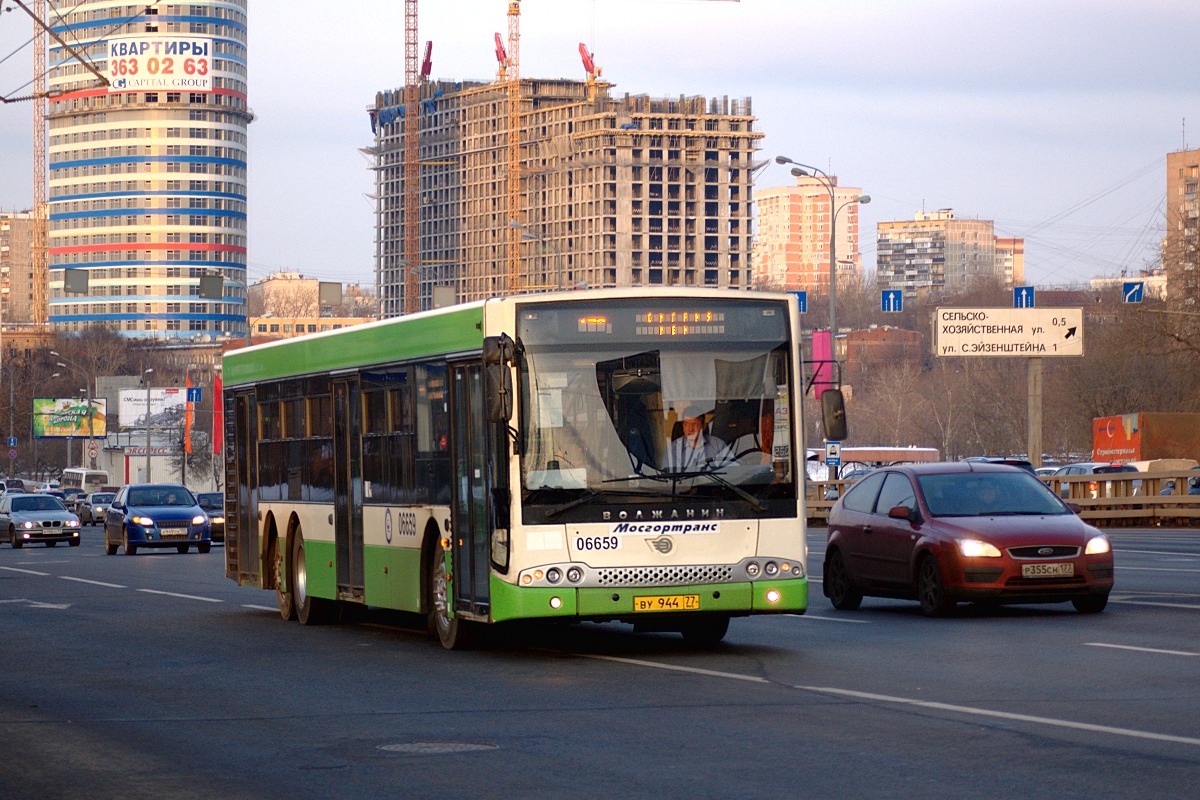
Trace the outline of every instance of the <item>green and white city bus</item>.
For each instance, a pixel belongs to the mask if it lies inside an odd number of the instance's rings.
[[[483,624],[514,620],[625,621],[642,630],[675,631],[698,643],[721,640],[732,616],[806,611],[808,592],[800,412],[802,386],[796,300],[787,294],[709,290],[581,290],[500,298],[230,351],[224,360],[227,492],[226,572],[237,583],[275,590],[281,616],[308,624],[332,620],[350,603],[424,614],[445,648],[464,647]],[[684,427],[702,457],[677,463]]]

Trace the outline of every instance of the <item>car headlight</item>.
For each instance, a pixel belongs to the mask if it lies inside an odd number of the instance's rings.
[[[957,541],[960,551],[964,557],[1001,557],[1001,553],[999,549],[990,543],[978,540],[970,539],[959,539]]]
[[[71,519],[66,522],[66,527],[79,527],[80,523],[79,519]]]
[[[153,519],[147,516],[136,515],[131,518],[131,521],[144,527],[153,527],[155,523]]]
[[[192,518],[191,523],[193,525],[203,525],[208,519],[207,515],[202,514],[198,514]]]
[[[1087,543],[1085,550],[1086,555],[1109,553],[1111,549],[1109,540],[1103,534],[1092,538]]]
[[[224,516],[215,516],[211,518],[211,522],[215,524],[224,524],[225,520]]]

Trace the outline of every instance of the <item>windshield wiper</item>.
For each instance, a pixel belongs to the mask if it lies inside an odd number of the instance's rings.
[[[766,507],[760,499],[724,478],[722,473],[715,470],[697,470],[693,471],[668,472],[662,474],[664,478],[674,481],[700,477],[710,477],[722,486],[731,490],[748,502],[755,511],[762,512],[766,511]]]

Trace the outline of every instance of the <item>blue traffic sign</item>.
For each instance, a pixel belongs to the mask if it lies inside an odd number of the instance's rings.
[[[202,401],[202,387],[189,387],[187,389],[186,402],[191,403],[198,403]]]
[[[1144,282],[1140,281],[1134,282],[1123,282],[1122,298],[1124,303],[1140,303],[1143,301],[1144,287]]]
[[[881,293],[881,307],[883,312],[901,312],[903,309],[903,296],[901,290],[883,290]]]
[[[17,437],[13,436],[9,436],[7,440],[7,446],[11,448],[16,447],[18,443]]]
[[[1019,286],[1013,288],[1013,308],[1031,308],[1035,307],[1035,291],[1033,286]]]
[[[807,309],[807,291],[797,290],[790,292],[797,297],[799,313],[806,313]]]

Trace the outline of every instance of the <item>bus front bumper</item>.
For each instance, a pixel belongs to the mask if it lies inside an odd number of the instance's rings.
[[[727,614],[734,616],[769,613],[804,614],[808,605],[809,584],[806,578],[681,586],[624,588],[520,587],[492,578],[491,619],[495,622],[520,619],[571,619],[595,621],[617,620],[634,623],[651,615],[674,614]]]

